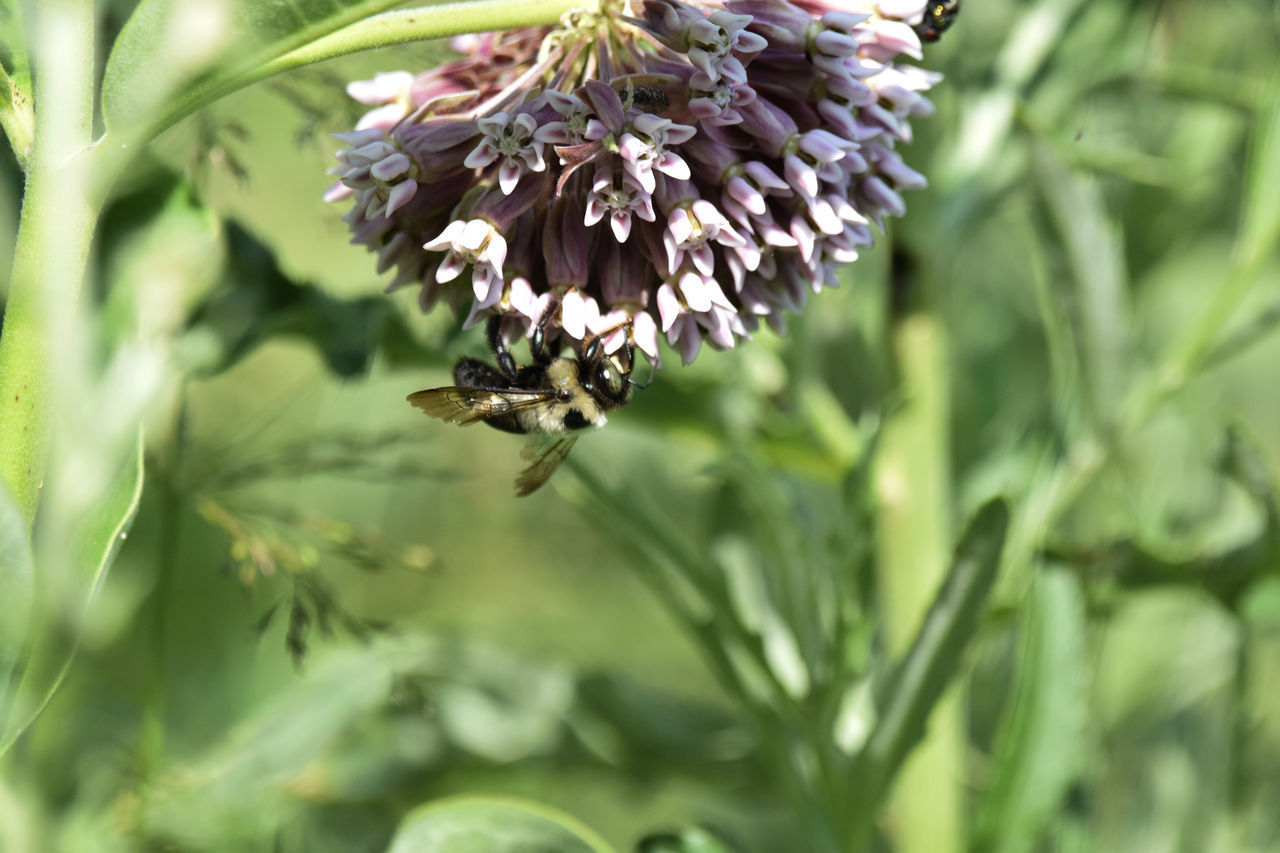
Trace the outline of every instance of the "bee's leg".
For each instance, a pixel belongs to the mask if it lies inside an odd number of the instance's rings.
[[[652,384],[656,376],[657,364],[655,361],[650,363],[651,368],[649,376],[645,383],[641,384],[633,381],[628,377],[627,381],[635,388],[639,390],[645,390]],[[634,366],[634,350],[629,340],[627,344],[628,358],[628,365]]]
[[[489,345],[495,356],[499,370],[512,382],[516,381],[517,371],[514,359],[502,341],[501,332],[501,317],[496,315],[490,318],[487,325],[487,337]]]
[[[579,353],[582,360],[588,362],[594,360],[598,354],[602,339],[607,338],[615,332],[630,325],[632,321],[628,319],[606,329],[583,340]],[[630,332],[624,343],[628,353],[628,365],[634,361],[632,346],[630,339]]]
[[[530,337],[530,353],[533,361],[541,365],[550,364],[553,355],[546,350],[546,328],[558,310],[563,299],[563,294],[555,294],[552,298],[547,307],[539,319]]]

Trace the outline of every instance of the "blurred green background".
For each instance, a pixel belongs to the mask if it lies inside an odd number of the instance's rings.
[[[618,501],[608,505],[571,469],[529,499],[509,498],[520,442],[505,434],[430,423],[403,401],[409,392],[446,383],[454,358],[484,352],[482,337],[445,312],[421,317],[411,292],[384,296],[369,254],[348,244],[341,206],[321,202],[335,141],[360,113],[341,86],[383,70],[426,68],[445,54],[435,44],[342,59],[249,88],[175,128],[125,179],[98,235],[93,308],[108,347],[144,325],[171,333],[161,400],[148,409],[147,482],[140,513],[91,613],[74,668],[45,714],[0,763],[0,849],[380,851],[413,805],[461,791],[520,795],[568,811],[624,851],[648,834],[700,822],[743,851],[804,851],[812,847],[737,701],[645,582],[647,556],[634,540],[637,518],[708,554],[744,548],[808,570],[826,561],[860,566],[867,648],[881,649],[894,538],[956,529],[985,497],[1008,494],[1016,517],[994,597],[957,668],[962,826],[950,849],[1280,851],[1280,259],[1280,10],[1267,0],[1061,0],[1038,3],[973,0],[923,64],[947,74],[905,157],[932,185],[908,197],[909,214],[788,328],[683,368],[671,353],[655,384],[574,450],[577,465]],[[888,518],[885,479],[851,492],[850,477],[933,451],[940,517]],[[941,389],[940,421],[894,433],[919,384]],[[0,234],[13,234],[21,183],[13,162],[0,169]],[[911,849],[895,822],[895,804],[881,818],[875,849]]]

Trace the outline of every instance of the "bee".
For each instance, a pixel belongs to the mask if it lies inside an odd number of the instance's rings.
[[[952,25],[960,10],[960,0],[934,0],[925,9],[923,20],[913,28],[923,42],[937,42],[941,37],[942,33]]]
[[[637,83],[634,78],[629,78],[621,88],[617,89],[617,93],[622,98],[624,109],[629,109],[633,106],[660,114],[671,106],[670,100],[667,94],[663,89],[656,86]]]
[[[531,436],[521,456],[530,463],[514,480],[517,496],[527,496],[544,484],[560,465],[583,430],[604,426],[607,414],[629,402],[633,387],[643,387],[630,380],[635,355],[629,341],[613,354],[606,354],[600,335],[593,335],[576,344],[573,358],[550,351],[546,343],[546,327],[557,306],[553,303],[537,324],[530,338],[531,365],[519,367],[501,340],[499,317],[491,318],[487,327],[487,341],[495,357],[497,368],[477,359],[461,358],[454,369],[455,385],[415,392],[406,399],[430,417],[465,427],[482,421],[497,429]]]

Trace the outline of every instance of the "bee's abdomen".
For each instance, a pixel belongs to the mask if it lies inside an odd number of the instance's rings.
[[[454,366],[454,378],[457,386],[479,388],[505,388],[510,387],[510,381],[500,372],[485,362],[470,358],[461,358]]]

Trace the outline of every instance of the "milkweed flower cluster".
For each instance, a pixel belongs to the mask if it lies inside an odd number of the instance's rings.
[[[568,13],[559,26],[464,37],[452,43],[462,57],[423,73],[394,72],[349,86],[350,95],[373,108],[343,140],[329,200],[349,199],[352,239],[378,252],[378,271],[396,270],[392,287],[417,286],[424,311],[440,300],[459,306],[470,299],[469,326],[498,315],[508,341],[529,330],[558,298],[560,310],[547,329],[577,339],[604,333],[610,351],[627,338],[656,364],[660,335],[691,363],[704,340],[718,348],[732,347],[764,321],[781,330],[786,312],[801,309],[809,293],[835,284],[834,266],[853,261],[887,217],[905,213],[902,191],[923,187],[926,179],[904,163],[896,147],[912,140],[910,120],[933,111],[924,94],[940,76],[899,60],[920,59],[923,0],[606,0],[598,11]]]

